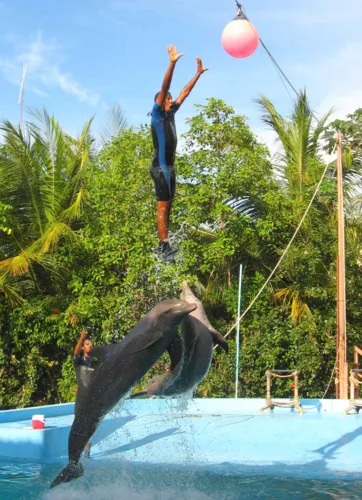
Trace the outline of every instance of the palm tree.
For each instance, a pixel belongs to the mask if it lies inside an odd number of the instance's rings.
[[[315,185],[325,166],[322,157],[322,136],[325,131],[327,122],[333,110],[328,111],[320,120],[316,118],[309,104],[305,89],[299,93],[294,103],[292,114],[290,118],[286,118],[279,114],[269,99],[263,96],[256,100],[263,112],[262,119],[264,123],[274,131],[281,146],[277,156],[277,168],[286,198],[292,201],[298,217],[301,211],[305,209],[304,197],[306,193],[309,199],[310,187],[314,189]],[[280,301],[291,309],[291,316],[294,322],[298,321],[304,316],[311,318],[311,312],[306,301],[306,296],[301,285],[294,282],[287,270],[284,270],[283,286],[278,288],[273,295],[274,300]]]
[[[3,145],[0,150],[0,194],[3,210],[0,205],[0,291],[14,303],[20,302],[23,294],[29,287],[38,290],[41,286],[39,275],[45,271],[53,277],[57,275],[57,267],[52,257],[52,252],[63,238],[75,238],[73,227],[74,221],[79,218],[86,195],[84,184],[85,172],[92,153],[91,147],[93,140],[90,135],[91,120],[86,122],[79,137],[75,139],[66,134],[52,116],[44,110],[34,113],[37,123],[27,123],[24,132],[20,127],[16,127],[8,121],[4,121],[0,126],[3,136]]]
[[[326,128],[326,123],[333,111],[332,109],[325,114],[320,120],[317,120],[309,104],[306,92],[305,90],[300,92],[294,104],[292,115],[289,119],[282,116],[277,112],[274,106],[268,98],[263,96],[256,100],[260,107],[263,113],[262,118],[263,122],[274,131],[281,146],[278,156],[278,162],[277,166],[280,174],[292,196],[299,197],[302,195],[305,183],[311,166],[317,162],[321,162],[321,137]]]

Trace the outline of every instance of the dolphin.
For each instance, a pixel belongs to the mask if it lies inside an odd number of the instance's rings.
[[[213,349],[214,344],[218,344],[228,353],[228,345],[224,337],[210,324],[202,303],[192,292],[186,281],[184,281],[181,297],[184,301],[197,305],[197,308],[184,317],[181,323],[182,341],[182,353],[179,349],[175,349],[171,358],[171,371],[155,377],[150,380],[145,390],[129,396],[135,398],[147,396],[159,396],[170,397],[180,395],[191,391],[197,387],[209,371],[211,365]]]
[[[75,418],[70,431],[68,445],[69,463],[59,474],[51,484],[51,488],[74,479],[83,475],[84,470],[79,460],[84,447],[94,433],[100,421],[131,389],[147,372],[154,365],[178,334],[177,327],[185,316],[196,309],[196,305],[180,299],[172,299],[159,302],[130,332],[119,344],[102,346],[91,349],[90,355],[98,360],[96,370],[88,386],[81,386],[77,394]]]

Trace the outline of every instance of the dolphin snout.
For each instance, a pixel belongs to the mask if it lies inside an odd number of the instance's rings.
[[[196,303],[188,302],[182,299],[178,299],[177,302],[175,301],[171,308],[171,312],[177,315],[179,314],[184,315],[189,313],[197,309],[197,305]]]
[[[175,311],[176,313],[180,313],[187,314],[197,309],[197,305],[196,303],[188,302],[182,299],[181,298],[176,310]]]
[[[189,303],[187,302],[185,307],[185,311],[188,313],[189,313],[197,309],[197,304],[193,303]]]
[[[186,301],[182,299],[180,299],[179,303],[176,308],[175,311],[177,313],[187,314],[197,309],[197,304],[195,303]]]

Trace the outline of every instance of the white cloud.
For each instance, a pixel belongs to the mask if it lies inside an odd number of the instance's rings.
[[[96,92],[91,91],[84,87],[71,75],[62,71],[57,60],[60,47],[53,42],[48,40],[44,42],[42,32],[38,32],[34,40],[25,48],[18,43],[14,43],[13,51],[16,54],[12,57],[0,57],[0,68],[8,81],[20,86],[22,68],[22,64],[27,64],[27,89],[39,95],[47,95],[44,91],[38,88],[39,84],[48,88],[53,87],[57,87],[61,89],[65,92],[74,96],[81,102],[87,102],[94,107],[99,101],[99,96]]]
[[[333,56],[326,59],[318,64],[313,70],[314,80],[317,82],[322,82],[325,98],[324,96],[317,109],[318,112],[323,114],[332,107],[336,108],[334,114],[342,118],[362,106],[362,92],[360,83],[362,80],[362,43],[348,44]]]
[[[51,97],[47,93],[33,86],[32,86],[30,90],[37,95],[41,96],[42,97],[47,97],[45,98]]]
[[[297,74],[302,76],[306,82],[307,88],[315,95],[322,96],[317,103],[315,98],[313,104],[318,115],[322,115],[334,107],[334,112],[331,119],[335,119],[337,116],[342,119],[348,114],[353,112],[358,108],[362,107],[362,92],[360,83],[362,80],[362,42],[360,43],[348,43],[332,56],[328,56],[323,60],[317,60],[310,62],[297,64],[291,69]]]
[[[252,127],[252,129],[253,133],[257,136],[259,140],[267,146],[270,152],[272,157],[276,155],[280,149],[280,142],[278,142],[277,138],[277,134],[272,130],[262,128]]]
[[[362,90],[354,90],[349,92],[343,93],[345,92],[332,91],[328,93],[321,103],[318,109],[321,113],[325,113],[325,112],[333,107],[335,110],[331,118],[332,120],[336,118],[344,119],[347,115],[352,113],[358,108],[362,108]]]
[[[113,12],[109,19],[114,22],[118,20],[114,17],[114,12],[126,12],[128,16],[132,14],[136,17],[144,15],[144,13],[156,13],[160,20],[175,18],[181,18],[190,20],[195,13],[195,8],[193,2],[182,0],[173,0],[171,5],[169,0],[154,0],[150,1],[138,0],[109,0],[105,8]],[[210,9],[210,2],[207,0],[198,0],[198,5],[197,9],[201,11],[203,21],[214,22],[219,22],[226,10],[221,10],[220,7]],[[107,11],[102,10],[101,15],[105,16]],[[231,4],[230,13],[235,11]]]

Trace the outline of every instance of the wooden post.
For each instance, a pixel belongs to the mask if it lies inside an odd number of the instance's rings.
[[[296,370],[294,373],[294,400],[295,402],[299,402],[298,385],[298,373]]]
[[[354,346],[354,364],[353,368],[355,369],[359,369],[360,368],[359,363],[359,357],[362,356],[362,350],[356,346]],[[360,395],[360,384],[354,386],[354,397],[355,399],[359,399]],[[355,376],[358,380],[358,375],[356,375]]]
[[[338,132],[337,135],[337,178],[338,200],[338,245],[337,268],[337,326],[336,339],[337,361],[336,374],[337,378],[336,391],[336,397],[339,399],[348,399],[348,375],[347,352],[346,312],[345,268],[345,247],[344,224],[343,182],[342,163],[342,134]]]
[[[354,369],[359,369],[359,356],[362,356],[362,350],[356,346],[354,346],[354,365],[355,363]]]
[[[266,372],[267,383],[266,400],[267,404],[270,405],[271,405],[271,372],[272,371],[268,370]]]

